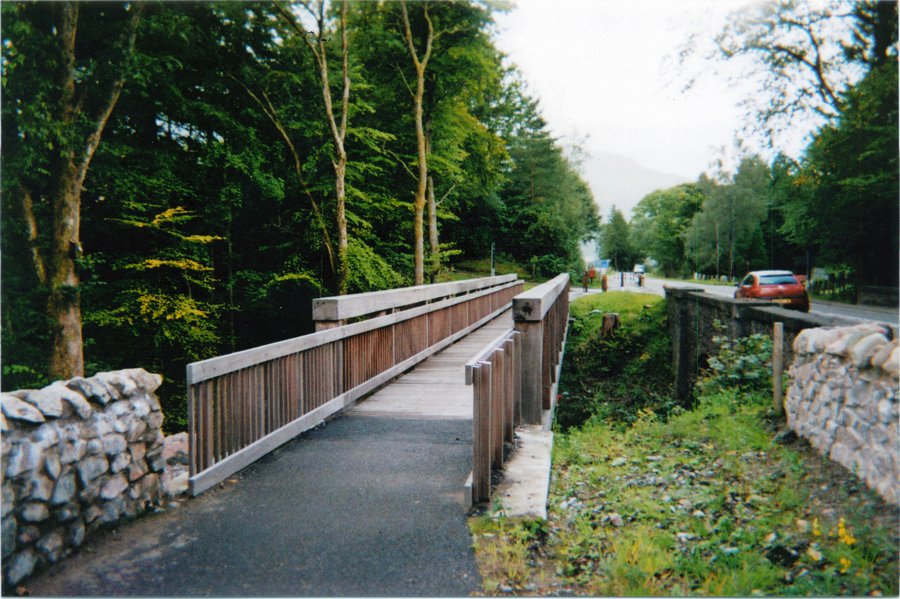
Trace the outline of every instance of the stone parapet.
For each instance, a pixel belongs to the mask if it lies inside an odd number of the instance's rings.
[[[38,390],[24,390],[0,394],[2,437],[2,569],[4,588],[17,584],[38,568],[58,561],[78,547],[97,529],[137,515],[160,504],[164,496],[163,479],[166,468],[165,439],[161,429],[163,417],[155,391],[163,381],[161,377],[141,369],[131,369],[60,381]]]
[[[789,426],[799,435],[805,438],[821,453],[857,474],[867,485],[893,504],[900,504],[900,455],[898,385],[900,370],[900,351],[897,340],[889,341],[890,330],[875,324],[867,323],[849,327],[814,328],[801,331],[793,341],[794,360],[791,367],[785,407]]]

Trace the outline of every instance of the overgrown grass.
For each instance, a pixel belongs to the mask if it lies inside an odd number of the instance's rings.
[[[446,266],[441,272],[438,278],[442,281],[449,281],[490,276],[491,270],[491,263],[489,258],[484,259],[459,261]],[[530,279],[530,269],[508,258],[502,257],[497,257],[494,264],[496,275],[516,273],[520,279]]]
[[[665,423],[650,410],[644,410],[625,432],[598,421],[556,437],[549,517],[544,526],[480,517],[473,520],[472,530],[486,592],[537,595],[567,593],[590,595],[867,595],[873,593],[894,596],[898,594],[897,509],[888,507],[847,473],[815,456],[800,441],[788,446],[775,444],[767,411],[768,397],[724,392],[701,397],[696,409],[673,414]]]
[[[898,512],[869,490],[851,473],[815,453],[803,440],[775,442],[777,427],[764,381],[746,374],[766,369],[764,344],[749,342],[721,342],[720,369],[712,370],[692,410],[676,406],[664,411],[648,404],[631,412],[627,424],[600,410],[581,427],[556,433],[547,522],[517,521],[485,515],[471,518],[470,525],[486,595],[580,595],[849,596],[898,594]],[[651,322],[639,298],[612,293],[572,305],[577,324],[599,306],[623,314],[623,329],[642,336],[642,319]],[[581,329],[572,331],[566,361],[580,344],[594,352],[598,327],[582,323]],[[622,338],[607,349],[613,351],[631,346]],[[735,386],[731,386],[736,372],[742,374]]]
[[[562,431],[593,419],[624,424],[633,422],[639,410],[648,407],[665,414],[674,407],[672,385],[670,347],[665,303],[658,295],[624,292],[582,295],[569,307],[572,318],[560,386],[561,397],[557,410],[557,424]],[[600,327],[604,313],[618,313],[621,326],[614,334],[603,336]]]

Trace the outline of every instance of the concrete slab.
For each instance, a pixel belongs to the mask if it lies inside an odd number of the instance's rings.
[[[505,517],[513,517],[546,520],[550,476],[553,433],[545,430],[539,425],[527,425],[516,428],[517,446],[504,469],[502,481],[494,493],[494,497],[499,498]]]

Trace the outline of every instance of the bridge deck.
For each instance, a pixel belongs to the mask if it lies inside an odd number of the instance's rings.
[[[115,535],[90,540],[79,552],[28,582],[30,593],[40,596],[467,596],[482,589],[465,518],[464,482],[472,463],[472,389],[465,386],[464,364],[513,323],[509,311],[419,365],[327,425],[310,430],[208,492],[163,513],[150,514],[117,530]]]
[[[382,416],[417,419],[473,419],[473,387],[465,385],[464,365],[493,340],[505,331],[513,327],[512,313],[509,311],[468,335],[463,339],[428,359],[356,405],[349,413],[355,416]]]

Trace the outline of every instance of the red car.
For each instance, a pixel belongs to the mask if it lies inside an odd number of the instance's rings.
[[[734,297],[770,300],[786,308],[808,312],[810,307],[809,297],[804,286],[795,274],[789,271],[777,270],[751,271],[737,286]]]

